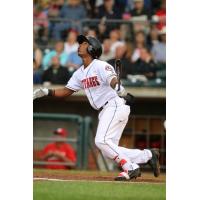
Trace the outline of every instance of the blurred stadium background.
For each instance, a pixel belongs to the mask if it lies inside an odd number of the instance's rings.
[[[165,91],[166,75],[166,18],[165,0],[93,0],[34,0],[33,7],[34,22],[33,27],[34,36],[33,45],[33,84],[34,89],[44,86],[48,88],[57,88],[65,85],[75,70],[81,65],[81,61],[76,52],[78,46],[76,40],[77,34],[91,35],[96,37],[102,42],[103,52],[101,59],[113,64],[115,59],[121,59],[123,66],[122,82],[128,92],[134,94],[136,98],[134,115],[131,115],[120,142],[120,145],[130,148],[159,148],[161,153],[160,161],[162,171],[165,171],[166,165],[166,132],[163,124],[166,118],[166,95]],[[118,168],[104,158],[94,145],[94,139],[97,122],[98,113],[91,108],[83,92],[79,92],[68,98],[49,98],[47,97],[35,100],[33,109],[34,113],[34,147],[33,151],[34,163],[34,168],[43,168],[48,164],[40,159],[41,151],[47,143],[52,142],[52,133],[56,128],[61,127],[66,128],[69,133],[66,142],[72,145],[76,152],[78,158],[74,166],[67,162],[64,164],[76,169],[113,170]],[[143,168],[148,171],[149,167],[145,166]],[[57,61],[54,56],[58,56]]]

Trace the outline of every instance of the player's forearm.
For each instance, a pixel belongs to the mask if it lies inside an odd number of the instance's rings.
[[[48,96],[62,97],[66,97],[71,95],[75,92],[69,89],[64,87],[65,88],[61,88],[52,90],[49,91],[53,91],[51,92],[53,93]]]
[[[118,83],[118,81],[116,77],[115,77],[111,80],[110,85],[113,89],[115,88],[117,83]]]
[[[110,85],[115,91],[116,89],[116,93],[117,92],[119,96],[124,96],[126,93],[125,88],[119,83],[117,78],[115,77],[111,80]]]
[[[74,91],[68,88],[64,87],[63,88],[55,89],[50,89],[44,88],[36,89],[33,93],[33,100],[39,98],[46,96],[61,97],[66,97],[71,95],[75,92]]]

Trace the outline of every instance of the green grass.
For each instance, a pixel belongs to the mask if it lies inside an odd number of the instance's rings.
[[[115,182],[111,183],[99,182],[90,182],[92,181],[84,182],[78,182],[76,181],[72,182],[38,181],[34,181],[33,186],[33,200],[165,200],[166,186],[165,184],[161,184],[139,183],[125,183]]]

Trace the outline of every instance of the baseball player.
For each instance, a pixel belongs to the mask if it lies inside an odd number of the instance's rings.
[[[142,175],[138,164],[147,163],[152,167],[155,177],[158,177],[160,173],[159,160],[159,152],[152,149],[150,150],[146,149],[142,150],[136,149],[129,149],[118,146],[122,133],[127,123],[130,112],[130,106],[126,104],[125,99],[120,97],[126,94],[124,87],[119,83],[113,66],[104,61],[98,60],[102,53],[102,48],[100,43],[95,37],[86,37],[83,35],[79,35],[77,39],[79,44],[78,55],[82,58],[83,64],[79,69],[75,71],[65,87],[58,89],[50,89],[44,88],[36,89],[33,94],[33,99],[39,98],[45,96],[67,97],[80,90],[83,89],[91,105],[94,109],[99,111],[98,117],[99,121],[96,134],[95,141],[96,146],[102,151],[103,155],[111,159],[120,165],[123,171],[114,179],[117,181],[122,181],[134,179]],[[120,87],[118,89],[118,83]]]

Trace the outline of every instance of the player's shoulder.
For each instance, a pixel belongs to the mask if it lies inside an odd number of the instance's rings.
[[[96,64],[100,65],[104,65],[109,64],[105,61],[103,61],[101,60],[97,59],[95,60]]]
[[[107,66],[113,66],[108,63],[108,62],[100,60],[96,60],[96,66],[98,67],[102,67],[100,68],[104,67],[105,68]]]

